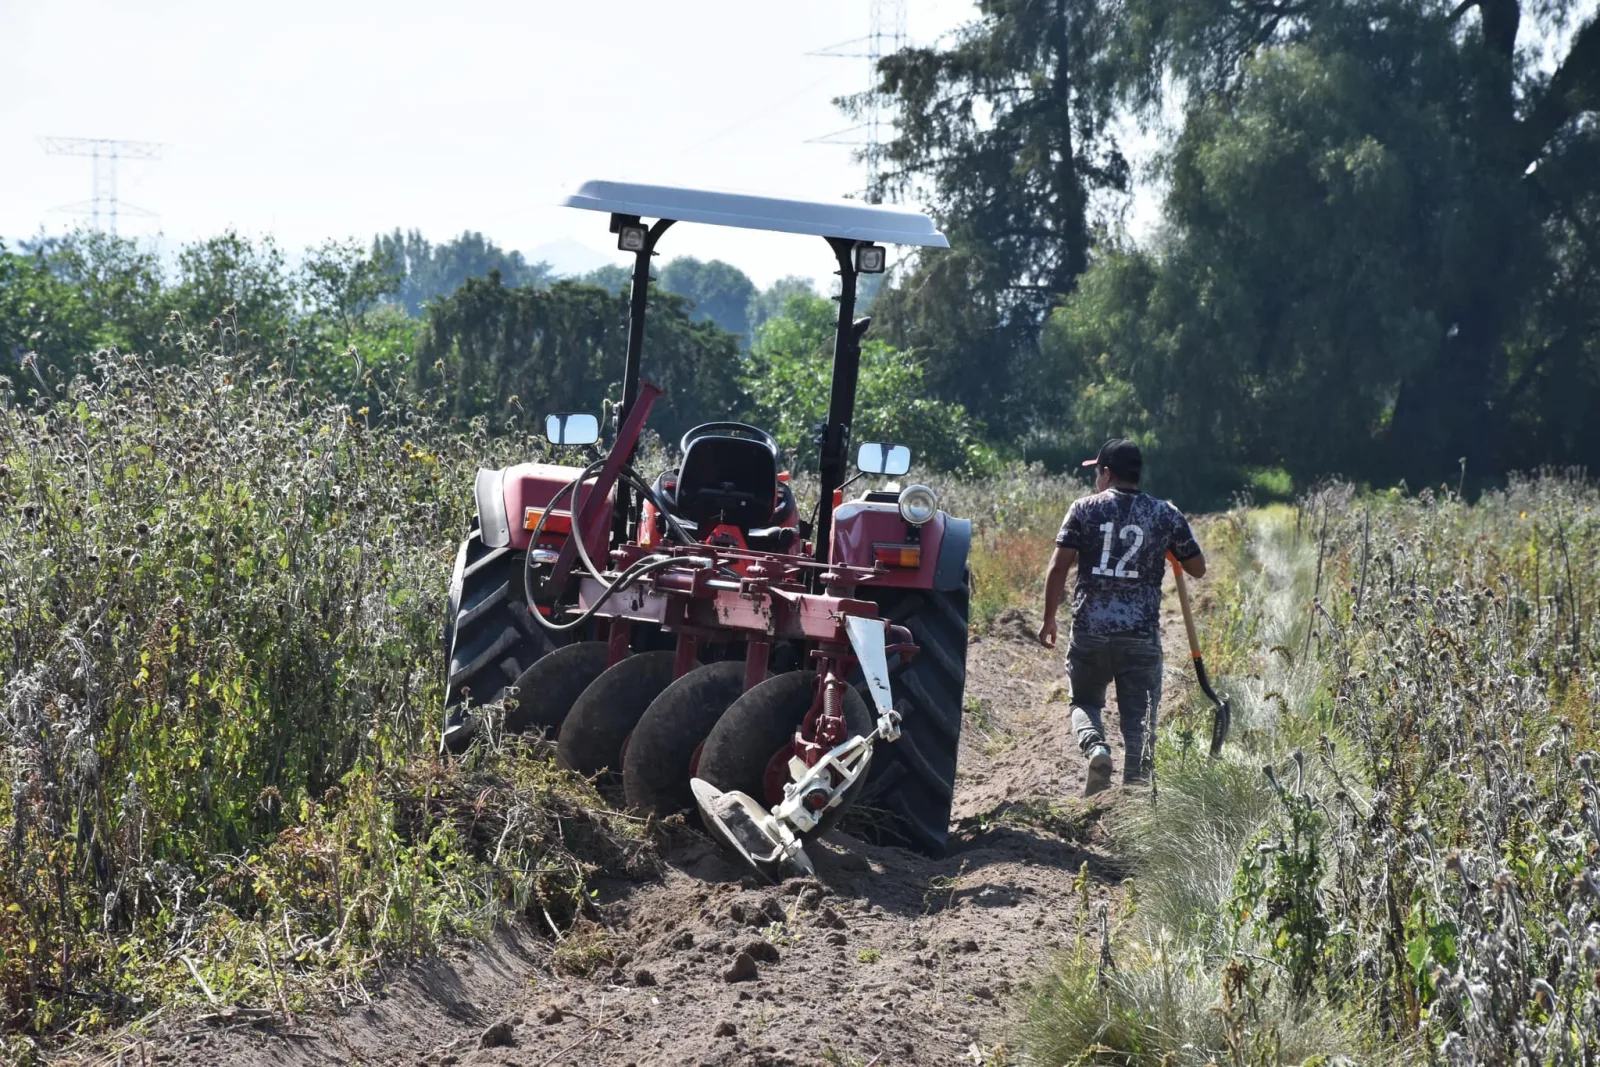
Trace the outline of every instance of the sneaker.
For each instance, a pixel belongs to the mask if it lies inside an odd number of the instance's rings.
[[[1113,766],[1111,754],[1108,746],[1101,744],[1090,749],[1084,796],[1092,796],[1108,788],[1110,784]]]

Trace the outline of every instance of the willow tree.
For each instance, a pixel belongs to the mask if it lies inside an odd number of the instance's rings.
[[[1354,0],[1224,3],[1219,0],[1130,0],[1121,51],[1127,95],[1155,108],[1176,88],[1184,117],[1165,161],[1169,185],[1160,240],[1103,256],[1050,335],[1040,383],[1069,382],[1063,404],[1101,403],[1175,452],[1286,467],[1303,478],[1336,470],[1387,481],[1454,482],[1463,459],[1471,477],[1544,462],[1600,461],[1600,434],[1587,417],[1600,395],[1600,22],[1566,2]]]

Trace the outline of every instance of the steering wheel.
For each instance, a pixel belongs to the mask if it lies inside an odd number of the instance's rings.
[[[692,428],[685,433],[680,442],[680,454],[687,454],[690,444],[698,438],[714,436],[753,440],[765,446],[772,454],[775,459],[779,456],[779,446],[773,437],[765,431],[751,425],[732,421],[722,421],[702,424]]]

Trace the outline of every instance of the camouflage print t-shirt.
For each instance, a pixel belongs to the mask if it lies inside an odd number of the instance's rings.
[[[1173,504],[1136,490],[1115,488],[1076,500],[1071,505],[1056,540],[1057,546],[1073,548],[1078,552],[1077,582],[1072,601],[1074,631],[1085,633],[1156,632],[1159,628],[1160,590],[1169,549],[1180,562],[1195,557],[1201,551],[1184,516]]]

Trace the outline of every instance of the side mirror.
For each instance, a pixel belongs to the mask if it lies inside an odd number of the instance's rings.
[[[546,419],[545,436],[550,443],[558,445],[577,446],[593,444],[599,440],[599,422],[595,414],[581,413],[561,413],[548,415]]]
[[[856,466],[859,470],[868,474],[894,476],[904,475],[909,471],[911,463],[911,452],[907,446],[872,443],[864,443],[859,447]]]

